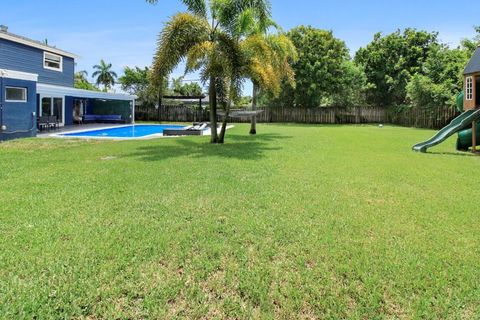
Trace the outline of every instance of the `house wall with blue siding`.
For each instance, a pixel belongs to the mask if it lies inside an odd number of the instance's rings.
[[[74,59],[67,57],[63,57],[63,72],[46,69],[43,66],[43,57],[44,51],[40,49],[31,47],[0,38],[0,69],[5,69],[38,74],[38,83],[72,87],[74,86]]]
[[[26,137],[32,137],[36,135],[36,107],[37,103],[36,82],[6,78],[0,78],[0,141]],[[5,86],[27,88],[27,102],[5,102]],[[2,125],[6,126],[6,130],[1,130]]]
[[[65,120],[65,125],[73,125],[73,108],[74,98],[70,96],[65,96]]]

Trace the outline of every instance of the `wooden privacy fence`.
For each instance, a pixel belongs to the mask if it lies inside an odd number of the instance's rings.
[[[434,129],[440,129],[447,125],[451,120],[460,114],[455,108],[449,107],[445,107],[443,108],[438,108],[433,110],[411,109],[400,111],[389,110],[389,114],[388,123],[408,127],[412,127]]]
[[[209,112],[207,110],[185,106],[179,105],[164,105],[159,108],[140,106],[135,106],[135,119],[141,121],[159,121],[182,122],[197,122],[208,121],[209,116]]]
[[[459,113],[454,108],[439,108],[433,111],[410,109],[402,111],[398,111],[381,107],[352,107],[348,108],[338,107],[302,108],[296,107],[269,107],[267,108],[258,108],[264,111],[257,116],[257,122],[262,123],[298,123],[321,124],[350,124],[373,123],[389,123],[404,126],[437,129],[444,126]],[[136,106],[135,118],[140,121],[198,122],[209,121],[209,111],[190,106],[175,105],[165,105],[158,108],[152,107]],[[234,119],[230,119],[230,122],[240,123],[250,122],[250,118],[238,118]]]
[[[263,123],[282,122],[307,123],[328,124],[369,123],[382,123],[386,121],[387,117],[387,112],[385,108],[375,107],[363,107],[341,108],[337,107],[319,108],[297,108],[272,107],[268,108],[258,108],[264,111],[257,116],[257,122]],[[163,106],[159,108],[151,107],[136,106],[135,119],[142,121],[168,121],[181,122],[204,121],[209,121],[209,112],[198,108],[194,108],[186,106]],[[234,118],[230,122],[250,122],[250,118]]]
[[[373,123],[383,123],[387,118],[387,113],[384,108],[372,107],[354,107],[350,108],[330,107],[328,108],[263,108],[264,112],[257,116],[258,122],[288,122],[301,123],[324,124],[338,124]]]

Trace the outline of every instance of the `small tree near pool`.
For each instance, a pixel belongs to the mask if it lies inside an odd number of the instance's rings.
[[[270,15],[270,6],[268,0],[239,0],[234,2],[228,1],[183,0],[188,12],[177,14],[167,22],[159,37],[158,46],[154,61],[153,72],[153,79],[164,79],[179,64],[182,59],[186,59],[187,63],[186,72],[199,71],[203,82],[209,84],[210,118],[212,130],[211,143],[218,143],[224,141],[219,139],[216,131],[217,125],[217,107],[218,89],[226,88],[220,93],[228,99],[239,95],[242,80],[240,70],[242,63],[238,60],[241,56],[238,44],[234,37],[242,21],[243,13],[248,10],[260,19],[268,19]],[[155,0],[146,0],[152,3],[158,2]]]

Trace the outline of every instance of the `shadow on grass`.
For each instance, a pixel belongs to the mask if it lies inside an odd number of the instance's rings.
[[[436,155],[451,156],[468,157],[472,157],[479,156],[478,154],[474,154],[470,152],[461,153],[459,152],[430,152],[430,151],[426,153],[429,154]]]
[[[185,156],[197,158],[217,157],[238,159],[245,160],[254,160],[262,158],[266,152],[281,150],[281,147],[273,147],[269,146],[269,142],[293,138],[290,136],[286,136],[274,134],[258,134],[254,136],[240,135],[226,135],[226,144],[211,144],[206,140],[199,141],[194,138],[177,138],[174,145],[155,145],[139,147],[132,153],[126,155],[126,156],[138,158],[144,161],[159,161],[172,158],[185,157]]]

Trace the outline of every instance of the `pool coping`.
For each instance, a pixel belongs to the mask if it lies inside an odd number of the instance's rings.
[[[118,141],[141,140],[145,140],[161,138],[170,138],[187,137],[185,136],[164,136],[163,133],[157,133],[144,136],[140,137],[117,137],[95,136],[67,136],[67,134],[74,134],[93,131],[104,130],[119,128],[128,127],[133,125],[144,126],[152,126],[150,125],[158,126],[165,125],[163,124],[125,124],[127,125],[113,126],[109,126],[92,129],[84,129],[68,131],[60,133],[54,133],[43,136],[40,138],[48,138],[71,139],[94,140],[109,140]],[[211,136],[211,128],[204,130],[200,136]],[[234,127],[233,125],[229,125],[226,129],[230,129]],[[176,124],[171,124],[174,125],[180,126],[182,125]],[[217,128],[218,133],[221,128]],[[188,125],[183,126],[187,127]]]

